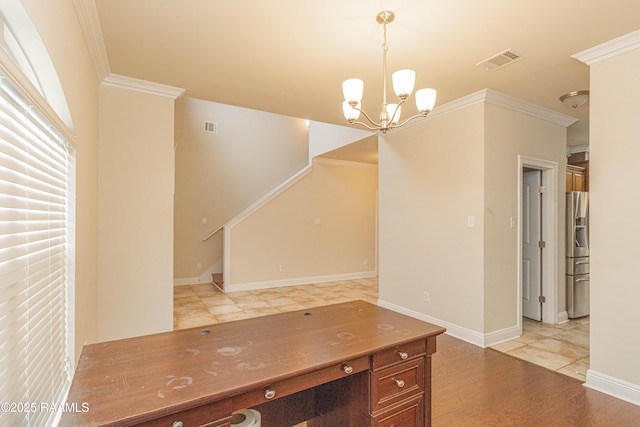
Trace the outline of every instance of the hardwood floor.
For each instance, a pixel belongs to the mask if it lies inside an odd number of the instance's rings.
[[[640,407],[609,396],[583,386],[581,381],[491,349],[483,349],[446,335],[440,335],[438,339],[438,348],[433,358],[433,375],[432,418],[434,427],[455,426],[604,426],[640,426]]]

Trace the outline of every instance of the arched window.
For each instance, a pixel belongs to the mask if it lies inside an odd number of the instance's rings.
[[[46,101],[48,105],[62,121],[66,127],[72,132],[74,131],[73,123],[63,90],[52,62],[47,51],[34,26],[19,0],[3,0],[0,4],[0,45],[3,49],[3,53],[7,54],[19,68],[24,76]]]

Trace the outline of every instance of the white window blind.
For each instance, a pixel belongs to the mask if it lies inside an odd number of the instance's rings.
[[[0,402],[3,406],[0,411],[0,426],[45,426],[52,425],[70,384],[70,346],[68,333],[70,294],[73,288],[73,240],[74,166],[74,150],[34,106],[30,105],[7,77],[0,75]]]

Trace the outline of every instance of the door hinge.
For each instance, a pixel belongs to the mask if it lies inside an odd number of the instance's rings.
[[[545,193],[546,189],[546,187],[544,186],[539,186],[538,188],[538,192],[541,194]]]
[[[546,298],[545,297],[541,295],[540,297],[539,295],[538,301],[539,299],[539,303],[544,303],[546,302]]]
[[[541,250],[542,249],[546,247],[546,242],[542,240],[538,242],[538,246]]]

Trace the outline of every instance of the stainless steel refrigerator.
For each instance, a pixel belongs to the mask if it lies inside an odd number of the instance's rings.
[[[568,318],[577,318],[589,315],[589,300],[590,290],[589,267],[589,220],[588,216],[589,206],[589,192],[574,191],[566,193],[566,278]]]

